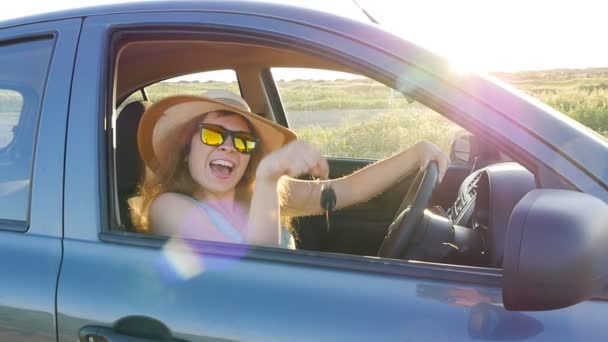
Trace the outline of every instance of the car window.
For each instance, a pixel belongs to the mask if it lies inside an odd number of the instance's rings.
[[[399,92],[381,83],[363,76],[347,73],[315,69],[273,68],[272,73],[280,93],[289,127],[296,132],[298,136],[318,147],[326,156],[335,157],[381,159],[403,150],[421,140],[426,140],[435,144],[447,153],[456,134],[461,133],[463,129],[431,109],[406,97]]]
[[[194,73],[157,82],[145,88],[148,98],[145,102],[141,91],[134,92],[118,107],[113,118],[114,136],[115,141],[113,145],[115,150],[118,198],[120,219],[121,225],[127,229],[131,226],[131,219],[126,201],[136,195],[143,168],[140,159],[136,140],[137,136],[132,133],[138,129],[139,120],[145,109],[150,103],[154,103],[166,97],[179,94],[201,95],[211,89],[224,89],[240,94],[237,77],[234,70],[215,70],[206,72]],[[126,107],[132,102],[132,106]]]
[[[0,177],[0,221],[8,225],[27,228],[30,186],[36,133],[41,101],[47,76],[53,41],[46,39],[0,45]]]
[[[165,97],[178,94],[183,95],[183,94],[200,95],[210,89],[224,89],[240,93],[237,77],[234,70],[216,70],[206,72],[194,73],[161,81],[153,84],[145,88],[149,101],[154,102]],[[117,107],[116,113],[120,113],[123,108],[130,103],[145,100],[140,90],[133,93]]]
[[[222,43],[202,40],[182,42],[167,41],[136,44],[127,43],[117,62],[116,97],[126,97],[144,85],[152,106],[119,114],[114,133],[115,182],[114,215],[118,224],[109,229],[237,244],[247,243],[248,207],[253,199],[253,182],[259,174],[248,172],[264,162],[264,158],[296,138],[292,132],[245,113],[239,114],[244,120],[218,110],[218,102],[252,108],[253,114],[284,121],[276,105],[281,101],[284,105],[288,125],[301,138],[314,144],[325,156],[347,158],[330,160],[329,178],[362,182],[349,176],[368,165],[370,159],[405,156],[405,161],[411,161],[412,154],[397,154],[422,140],[428,140],[448,152],[453,139],[463,130],[443,116],[384,84],[360,75],[353,68],[351,73],[335,73],[332,68],[340,69],[335,62],[294,50],[239,43]],[[267,244],[272,246],[359,255],[377,255],[389,227],[414,177],[406,177],[411,168],[392,171],[394,179],[373,189],[378,196],[352,195],[356,204],[332,217],[317,215],[317,198],[311,203],[302,185],[316,187],[324,202],[331,202],[331,190],[320,183],[291,182],[303,200],[280,212],[270,211],[261,218],[280,222],[279,239]],[[283,160],[274,163],[287,165],[301,153],[321,157],[305,144],[295,143],[285,147],[287,152],[273,155]],[[170,95],[183,94],[199,95],[212,88],[222,95],[211,105],[202,100],[168,99]],[[216,73],[193,74],[188,71],[207,68],[206,63],[236,68],[225,78]],[[136,72],[130,67],[140,55],[154,56],[147,67]],[[169,47],[182,48],[179,62],[169,65],[161,53],[175,50]],[[321,66],[326,69],[269,68],[273,65]],[[453,190],[440,205],[446,209],[451,205],[450,196],[455,197],[459,185],[454,181]],[[241,147],[259,143],[262,147],[250,155]],[[442,157],[430,144],[422,153]],[[168,75],[188,75],[152,83]],[[458,177],[465,178],[469,168],[463,168]],[[268,221],[254,227],[259,233]],[[243,55],[256,57],[244,63]],[[259,135],[259,141],[250,135],[251,131]],[[272,79],[278,86],[279,94],[274,90]],[[127,125],[117,124],[125,118]],[[203,122],[198,117],[208,114]]]
[[[18,123],[23,107],[23,97],[19,92],[9,89],[0,89],[0,148],[4,148],[12,142],[14,137],[14,130]]]

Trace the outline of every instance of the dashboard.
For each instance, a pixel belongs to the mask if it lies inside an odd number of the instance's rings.
[[[454,203],[448,211],[448,216],[453,223],[462,226],[468,226],[473,214],[478,191],[478,184],[482,174],[482,170],[479,170],[466,177],[459,189],[458,194]]]
[[[505,234],[508,226],[510,216],[515,206],[524,195],[536,187],[534,175],[517,163],[509,162],[489,165],[472,173],[464,180],[459,188],[457,196],[451,208],[447,211],[448,217],[454,225],[464,227],[479,232],[483,241],[484,257],[483,266],[500,268],[502,264]]]

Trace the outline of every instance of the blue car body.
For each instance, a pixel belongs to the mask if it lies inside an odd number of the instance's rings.
[[[454,74],[440,58],[377,27],[318,12],[278,5],[232,2],[189,2],[136,3],[57,13],[1,23],[0,40],[7,43],[30,37],[48,37],[55,42],[41,101],[29,197],[27,229],[0,229],[0,275],[0,339],[18,341],[71,341],[103,336],[109,341],[136,340],[132,332],[140,328],[148,338],[199,341],[384,341],[489,340],[512,341],[603,341],[608,335],[608,303],[600,297],[557,310],[530,312],[507,311],[503,306],[501,269],[440,264],[195,241],[183,241],[110,230],[109,216],[108,163],[105,157],[104,112],[108,111],[108,51],[111,32],[124,27],[153,27],[161,29],[184,25],[204,30],[220,28],[290,40],[316,51],[343,55],[345,61],[419,97],[438,108],[449,109],[450,118],[464,127],[476,127],[516,154],[524,151],[535,158],[526,165],[537,170],[539,187],[568,187],[608,202],[608,143],[583,127],[542,104],[485,76]]]

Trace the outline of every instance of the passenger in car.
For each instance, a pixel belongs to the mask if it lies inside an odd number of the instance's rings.
[[[293,236],[280,222],[280,216],[303,216],[323,213],[320,199],[323,188],[331,185],[337,198],[335,210],[365,201],[385,190],[417,168],[424,168],[429,161],[437,160],[442,178],[447,166],[447,157],[435,146],[426,142],[418,143],[407,150],[339,179],[327,180],[329,172],[327,161],[315,147],[301,140],[290,130],[252,113],[244,99],[234,93],[223,90],[212,90],[202,96],[180,95],[165,98],[148,108],[142,117],[138,131],[138,149],[147,169],[140,183],[138,196],[130,201],[132,217],[138,231],[187,238],[295,248]],[[322,179],[318,181],[299,180],[294,178],[306,174]]]

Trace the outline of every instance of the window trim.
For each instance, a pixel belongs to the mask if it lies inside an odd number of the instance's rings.
[[[501,288],[502,270],[498,269],[435,263],[343,254],[302,250],[291,250],[279,248],[191,239],[181,239],[187,242],[188,248],[193,248],[201,254],[224,257],[302,265],[314,267],[361,272],[373,274],[421,278],[428,280],[436,280],[471,283]],[[171,238],[169,237],[116,231],[114,232],[101,232],[98,237],[102,242],[135,247],[162,249]]]
[[[280,95],[280,92],[277,86],[270,68],[265,68],[262,72],[261,76],[262,78],[262,85],[264,88],[268,101],[277,123],[285,127],[289,127],[288,122],[287,116],[284,108],[282,99]]]
[[[501,287],[502,269],[482,268],[478,267],[380,258],[300,250],[285,250],[277,248],[199,240],[186,240],[200,247],[200,252],[214,255],[247,258],[275,262],[302,264],[314,267],[341,269],[372,273],[461,282]],[[238,30],[214,25],[151,25],[134,24],[121,26],[107,32],[111,53],[105,58],[106,72],[108,83],[103,86],[109,91],[105,102],[108,108],[112,108],[116,77],[115,73],[117,48],[121,40],[127,35],[133,41],[137,37],[146,37],[157,40],[161,37],[184,39],[213,39],[228,38],[241,41],[291,49],[329,59],[340,63],[358,71],[360,75],[370,78],[391,88],[396,89],[393,76],[354,57],[324,48],[320,51],[311,43],[307,41],[300,45],[296,44],[299,39],[292,37],[286,38],[280,34],[263,33],[242,28]],[[114,209],[118,206],[117,191],[108,192],[116,186],[113,161],[108,149],[101,164],[107,174],[105,178],[107,192],[102,196],[109,205],[107,212],[102,211],[101,230],[98,234],[99,240],[105,243],[161,249],[170,238],[157,235],[127,232],[121,230],[116,219],[120,213]],[[417,101],[422,98],[421,103],[460,125],[462,121],[455,119],[454,111],[438,111],[439,104],[435,101],[429,101],[429,95],[417,91],[407,94]],[[105,131],[102,137],[108,140],[102,146],[108,148],[111,139]],[[249,251],[244,257],[242,252],[245,247]],[[105,110],[105,115],[112,114]]]

